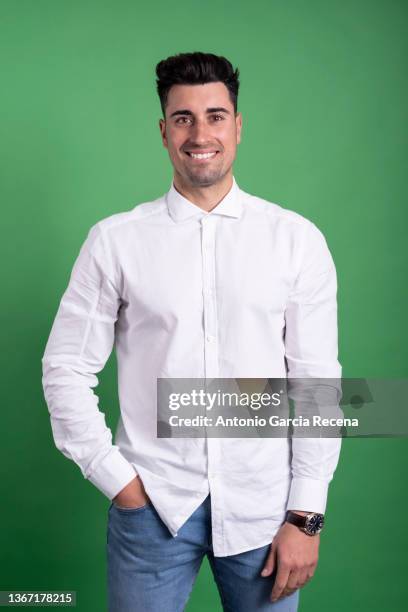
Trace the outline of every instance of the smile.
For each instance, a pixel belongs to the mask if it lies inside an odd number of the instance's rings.
[[[197,162],[204,162],[214,158],[219,152],[220,151],[212,151],[208,153],[192,153],[188,151],[185,151],[186,155],[187,155],[191,158],[189,159],[193,159]]]
[[[218,152],[219,151],[215,151],[206,153],[197,153],[187,152],[186,150],[186,154],[190,157],[194,159],[210,159],[216,156]]]

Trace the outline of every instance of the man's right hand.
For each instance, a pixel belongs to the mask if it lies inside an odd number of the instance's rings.
[[[121,490],[117,496],[112,500],[114,504],[123,508],[131,508],[136,509],[145,505],[149,502],[149,498],[146,493],[142,482],[138,474],[125,488]]]

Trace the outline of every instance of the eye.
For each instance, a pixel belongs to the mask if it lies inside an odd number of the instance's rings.
[[[187,121],[191,121],[189,120],[191,119],[185,116],[182,116],[176,119],[176,124],[183,124]]]
[[[212,116],[214,120],[217,119],[217,121],[220,120],[224,120],[224,116],[220,114],[216,114],[212,115]]]

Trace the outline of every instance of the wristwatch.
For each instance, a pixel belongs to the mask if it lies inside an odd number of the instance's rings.
[[[305,534],[312,536],[316,535],[322,531],[324,524],[324,516],[323,514],[311,512],[304,516],[298,514],[289,510],[286,514],[285,521],[290,523],[300,528]]]

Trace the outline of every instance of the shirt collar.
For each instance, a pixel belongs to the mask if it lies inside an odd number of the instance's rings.
[[[191,202],[177,191],[172,180],[171,186],[166,195],[166,200],[170,216],[172,217],[175,222],[179,222],[194,216],[221,215],[237,218],[241,215],[243,206],[242,201],[241,191],[233,176],[233,183],[230,190],[212,211],[208,212],[205,211],[195,204]]]

